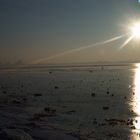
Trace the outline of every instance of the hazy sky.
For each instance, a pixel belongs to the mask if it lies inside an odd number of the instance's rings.
[[[40,60],[40,63],[59,63],[86,62],[101,61],[140,60],[140,45],[133,41],[122,50],[119,49],[120,45],[127,39],[123,38],[115,41],[109,44],[88,48],[83,50],[63,55],[60,54],[72,49],[75,49],[109,39],[116,36],[121,35],[126,33],[127,27],[132,20],[140,20],[140,4],[138,4],[137,0],[0,0],[0,62],[5,63],[9,62],[14,63],[20,60],[26,63],[31,63]],[[53,56],[58,56],[48,60],[46,59]]]

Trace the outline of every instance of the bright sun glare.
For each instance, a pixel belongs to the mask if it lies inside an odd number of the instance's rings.
[[[131,33],[131,34],[120,47],[120,49],[124,48],[131,40],[135,39],[139,40],[138,39],[140,40],[140,22],[135,22],[135,23],[131,25],[129,29],[130,29]]]
[[[140,23],[136,23],[134,24],[133,24],[132,28],[131,26],[132,36],[135,38],[140,38]]]

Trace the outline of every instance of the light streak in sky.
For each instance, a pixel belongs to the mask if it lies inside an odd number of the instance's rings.
[[[123,49],[131,40],[135,38],[135,34],[132,34],[132,32],[130,36],[130,33],[128,33],[126,34],[120,35],[104,41],[95,43],[90,45],[84,46],[77,48],[71,49],[61,53],[55,54],[57,55],[52,55],[52,56],[39,59],[33,62],[32,64],[37,64],[41,62],[50,60],[63,56],[67,54],[69,54],[80,51],[90,48],[103,45],[107,44],[120,39],[128,35],[129,35],[129,36],[119,48],[119,50]]]
[[[57,54],[52,56],[39,59],[33,62],[32,64],[36,64],[41,62],[50,60],[63,56],[67,54],[69,54],[80,51],[86,49],[98,46],[107,44],[120,39],[127,35],[128,34],[124,34],[124,35],[117,36],[107,40],[100,42],[95,43],[90,45],[84,46],[77,48],[72,49],[64,52],[60,53]],[[123,45],[124,47],[128,41]]]
[[[134,35],[130,36],[120,47],[120,49],[123,49],[134,37]]]

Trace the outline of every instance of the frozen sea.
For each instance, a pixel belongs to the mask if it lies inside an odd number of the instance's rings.
[[[68,65],[49,65],[15,66],[0,66],[0,137],[2,140],[12,136],[9,134],[17,132],[15,135],[23,135],[21,134],[17,134],[19,131],[24,132],[34,139],[37,140],[54,140],[58,139],[62,140],[64,139],[75,140],[73,139],[82,140],[140,140],[140,64],[136,63],[126,63],[128,64],[120,63],[114,64],[90,64]]]

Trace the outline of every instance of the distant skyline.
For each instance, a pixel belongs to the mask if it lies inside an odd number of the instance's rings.
[[[138,0],[0,0],[0,20],[1,18],[0,27],[0,63],[32,63],[41,60],[39,63],[81,63],[101,61],[136,61],[140,60],[140,42],[132,41],[123,49],[121,51],[119,48],[126,38],[125,37],[119,40],[117,40],[108,44],[89,48],[79,51],[66,54],[61,56],[60,54],[81,47],[90,45],[98,42],[107,40],[120,35],[127,33],[127,27],[132,20],[140,20],[140,5]],[[58,55],[58,57],[54,58],[52,57]],[[52,58],[48,60],[44,58]]]

